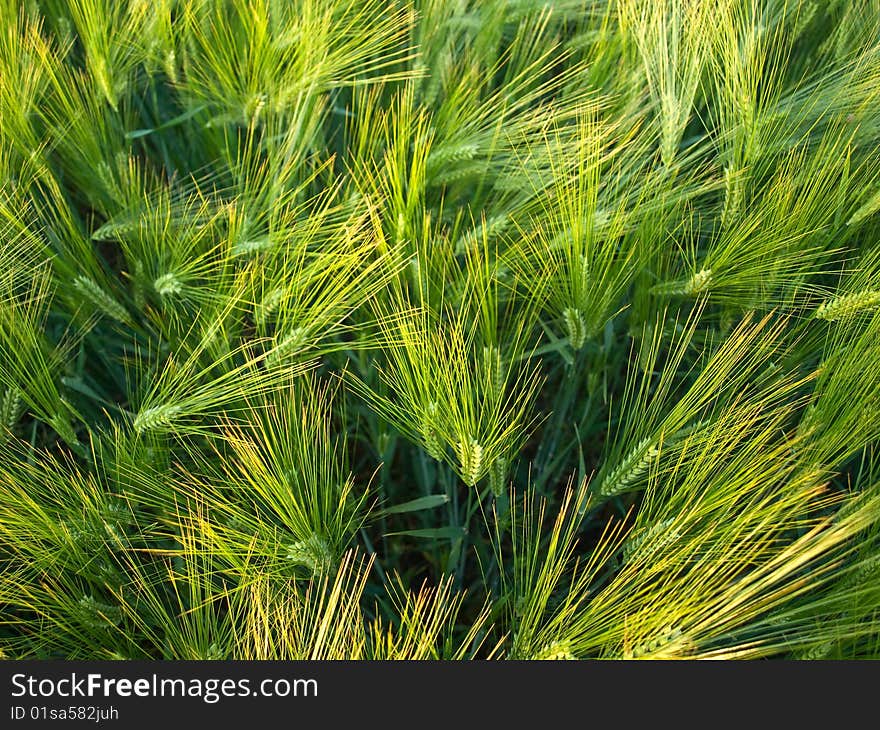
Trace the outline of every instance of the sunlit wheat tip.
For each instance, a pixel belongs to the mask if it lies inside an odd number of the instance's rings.
[[[789,621],[788,617],[781,612],[776,612],[767,616],[765,620],[766,624],[774,627],[783,626]]]
[[[707,426],[707,421],[701,419],[684,426],[673,433],[667,440],[667,444],[670,445],[677,444],[687,439]],[[772,367],[772,362],[771,364],[768,368]]]
[[[847,223],[850,226],[856,225],[880,211],[880,189],[875,194],[870,197],[867,202],[860,206],[850,218]]]
[[[839,321],[849,319],[880,307],[880,290],[865,290],[858,292],[837,296],[823,302],[815,311],[815,317],[828,321]]]
[[[692,275],[689,279],[663,283],[652,287],[651,292],[659,295],[673,297],[686,297],[695,296],[705,293],[710,289],[712,282],[712,271],[709,269],[703,269]]]
[[[554,641],[544,646],[540,649],[532,654],[530,660],[540,661],[543,660],[555,661],[566,660],[570,661],[577,660],[577,658],[566,641]]]
[[[880,572],[880,556],[875,556],[875,557],[861,565],[855,576],[859,582],[864,582],[866,583]]]
[[[133,520],[133,515],[129,504],[123,499],[111,496],[106,498],[101,507],[101,513],[105,520],[115,524],[121,524],[123,525],[132,524]]]
[[[256,321],[260,324],[265,324],[272,315],[278,308],[284,299],[285,291],[281,286],[273,289],[265,295],[256,308],[255,315]]]
[[[257,120],[268,102],[268,96],[264,93],[254,93],[247,101],[243,110],[243,115],[244,119],[253,122]]]
[[[586,322],[580,309],[568,307],[564,310],[562,314],[566,334],[573,349],[580,350],[585,343],[588,335]]]
[[[159,277],[155,280],[153,285],[155,290],[160,296],[164,297],[178,294],[182,292],[184,287],[183,283],[174,272],[169,272]]]
[[[16,424],[22,412],[22,406],[21,393],[19,389],[14,387],[4,389],[2,398],[0,398],[0,424],[10,429]],[[0,428],[0,441],[3,437],[4,431]]]
[[[655,637],[634,647],[628,652],[624,653],[624,658],[633,659],[652,654],[671,643],[681,638],[683,632],[678,628],[667,626]]]
[[[177,62],[175,50],[171,48],[163,58],[163,67],[172,84],[178,84]]]
[[[396,441],[395,436],[387,431],[383,431],[378,436],[376,440],[376,446],[379,454],[386,454],[392,449]]]
[[[204,651],[200,658],[207,661],[216,661],[228,658],[227,654],[217,642],[212,642]]]
[[[433,401],[428,404],[422,417],[420,430],[424,443],[425,449],[431,457],[438,461],[442,459],[445,450],[438,434],[436,426],[438,414],[438,405],[436,401]]]
[[[256,254],[273,249],[277,242],[267,234],[267,235],[250,238],[246,237],[236,241],[231,248],[231,253],[236,256],[244,256]]]
[[[506,385],[506,380],[502,356],[499,348],[492,346],[483,348],[482,357],[484,369],[489,385],[489,392],[495,401],[500,401],[503,397]]]
[[[121,323],[128,323],[130,318],[126,309],[92,279],[81,274],[74,279],[73,285],[82,295],[91,304],[102,313]]]
[[[724,172],[724,201],[721,219],[722,226],[727,227],[738,218],[742,202],[742,183],[741,178],[733,173],[730,167],[725,167]]]
[[[484,237],[492,237],[502,232],[510,225],[511,221],[510,216],[506,214],[500,214],[486,219],[484,223],[480,223],[460,237],[456,243],[456,254],[462,254],[469,250]]]
[[[145,272],[143,262],[139,259],[134,262],[133,270],[134,268],[133,276],[131,277],[132,287],[132,296],[135,306],[138,311],[142,311],[146,304],[146,293],[144,283]]]
[[[482,474],[483,462],[483,448],[474,438],[467,440],[460,440],[456,446],[456,450],[460,466],[462,479],[467,485],[472,486],[476,484]]]
[[[798,13],[793,31],[794,36],[798,36],[802,34],[811,23],[816,15],[818,8],[817,3],[811,0],[800,7]]]
[[[429,155],[428,160],[429,164],[436,165],[441,165],[446,163],[463,161],[473,159],[479,151],[479,147],[476,143],[444,144],[433,148]]]
[[[797,433],[800,438],[804,438],[814,430],[817,426],[817,408],[815,403],[811,403],[805,408],[797,427]]]
[[[281,337],[280,339],[276,338],[276,343],[268,352],[266,356],[266,365],[273,365],[283,361],[288,358],[294,356],[303,351],[309,342],[309,333],[307,328],[303,327],[297,327]]]
[[[100,548],[102,539],[101,534],[91,526],[81,522],[75,523],[69,520],[65,520],[60,523],[66,532],[70,542],[78,548],[87,551],[94,551]]]
[[[242,533],[248,533],[250,530],[246,521],[236,514],[232,514],[223,521],[223,524],[229,529],[235,532]]]
[[[95,573],[101,583],[109,587],[118,588],[125,582],[125,575],[112,561],[100,559],[94,562]]]
[[[685,294],[689,296],[693,296],[704,293],[708,291],[712,282],[712,272],[708,269],[703,269],[691,277],[685,289]]]
[[[423,101],[426,106],[434,106],[441,91],[443,86],[442,74],[434,72],[428,74],[423,94]],[[417,64],[416,72],[423,73],[429,69],[423,64]]]
[[[133,235],[141,228],[141,222],[139,218],[132,218],[127,220],[113,221],[109,221],[92,233],[92,239],[99,241],[105,241],[120,240]]]
[[[151,407],[138,413],[133,422],[133,427],[137,433],[141,433],[170,425],[177,416],[181,414],[183,410],[181,406],[170,404],[164,404]]]
[[[115,176],[110,166],[107,162],[102,160],[95,165],[94,172],[97,179],[107,190],[115,190],[118,184]]]
[[[646,437],[634,447],[614,469],[608,473],[596,490],[599,495],[606,498],[612,497],[624,492],[636,483],[644,476],[652,462],[660,452],[658,448],[652,444],[652,437]]]
[[[80,616],[84,624],[91,628],[102,629],[111,626],[118,626],[122,621],[123,617],[123,613],[120,607],[101,602],[97,600],[91,595],[85,595],[79,601]]]
[[[808,660],[815,661],[827,658],[831,653],[834,647],[833,642],[824,642],[797,653],[797,659],[802,660]]]
[[[432,176],[432,181],[437,185],[449,185],[470,178],[478,177],[484,173],[487,166],[485,162],[476,161],[464,165],[447,168],[438,172]]]
[[[287,546],[286,559],[294,565],[299,565],[307,568],[314,574],[324,573],[332,567],[333,557],[330,547],[326,539],[319,535],[315,534],[302,541],[298,541]]]
[[[64,441],[69,445],[79,451],[82,451],[82,446],[77,437],[76,432],[69,418],[63,412],[59,412],[52,415],[49,424]]]
[[[874,581],[879,577],[880,569],[880,555],[876,555],[860,563],[857,569],[848,576],[844,583],[848,587],[863,585],[874,585]]]
[[[489,483],[492,493],[497,497],[504,493],[507,486],[507,473],[508,471],[506,462],[503,458],[498,458],[489,466]]]
[[[403,210],[397,213],[395,233],[395,240],[399,243],[406,240],[407,228],[407,220]]]
[[[680,538],[679,530],[670,529],[675,522],[675,518],[669,518],[649,527],[639,530],[629,537],[622,546],[622,563],[630,562],[632,557],[641,552],[652,554],[660,551]]]

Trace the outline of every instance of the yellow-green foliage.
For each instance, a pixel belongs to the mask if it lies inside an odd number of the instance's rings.
[[[880,0],[154,0],[0,0],[0,658],[305,659],[880,658],[880,465]]]

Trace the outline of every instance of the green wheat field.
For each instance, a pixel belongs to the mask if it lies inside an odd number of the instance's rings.
[[[880,159],[880,0],[0,0],[0,656],[10,659],[380,659],[880,658]]]

